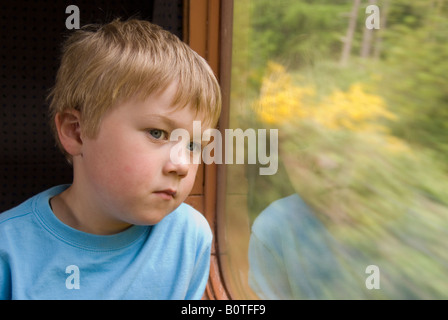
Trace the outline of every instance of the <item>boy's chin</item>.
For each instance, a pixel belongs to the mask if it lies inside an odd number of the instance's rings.
[[[136,225],[145,226],[150,226],[155,225],[162,221],[162,220],[173,212],[180,204],[179,205],[170,210],[153,212],[151,214],[145,215],[144,214],[137,218],[132,224]]]

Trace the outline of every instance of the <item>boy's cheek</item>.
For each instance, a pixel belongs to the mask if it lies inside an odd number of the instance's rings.
[[[194,183],[194,182],[197,177],[198,170],[199,166],[198,164],[192,164],[190,168],[190,170],[192,173],[193,179],[192,179],[193,181],[193,185]]]
[[[185,177],[185,182],[186,197],[189,195],[192,190],[196,180],[197,176],[198,169],[198,165],[196,164],[192,164],[189,170],[187,177]]]

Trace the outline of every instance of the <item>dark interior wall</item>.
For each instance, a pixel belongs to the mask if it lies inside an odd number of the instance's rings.
[[[182,33],[182,0],[124,1],[41,1],[4,1],[0,6],[0,93],[0,212],[15,206],[35,194],[57,184],[72,182],[72,168],[68,165],[56,146],[48,124],[48,106],[45,100],[48,91],[53,85],[58,65],[60,45],[65,36],[74,31],[65,29],[65,21],[70,14],[65,13],[67,5],[75,5],[80,9],[80,25],[106,22],[118,17],[124,18],[136,17],[154,22],[181,37]]]

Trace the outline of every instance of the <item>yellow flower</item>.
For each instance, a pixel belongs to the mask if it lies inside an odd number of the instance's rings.
[[[304,102],[305,98],[316,95],[314,89],[310,87],[301,87],[293,85],[291,76],[286,72],[284,67],[278,64],[271,62],[268,66],[268,76],[264,78],[261,90],[260,98],[255,102],[253,107],[260,120],[266,123],[273,124],[281,124],[290,121],[291,119],[304,118],[309,115],[309,111]]]
[[[318,123],[331,129],[347,129],[353,131],[383,131],[384,128],[374,122],[380,118],[395,119],[394,115],[388,111],[383,100],[380,96],[366,93],[363,89],[361,84],[356,83],[351,86],[347,92],[336,90],[328,97],[324,99],[320,105],[316,108],[313,116],[313,120]]]
[[[395,119],[395,115],[388,111],[385,102],[379,95],[366,93],[361,83],[353,83],[347,91],[335,90],[328,96],[324,98],[318,104],[314,100],[316,93],[315,87],[309,86],[299,86],[294,84],[291,76],[282,65],[270,61],[267,76],[263,78],[260,96],[253,105],[254,110],[259,119],[268,124],[281,125],[299,119],[311,120],[320,125],[332,130],[338,130],[342,129],[357,132],[365,131],[383,133],[388,129],[377,121],[382,118],[391,120]]]

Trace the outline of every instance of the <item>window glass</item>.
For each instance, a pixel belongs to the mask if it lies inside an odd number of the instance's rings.
[[[226,158],[226,194],[221,261],[225,280],[235,298],[290,299],[411,299],[448,298],[448,176],[448,8],[446,0],[364,0],[277,0],[237,0],[234,4],[230,123],[234,136],[226,136],[226,144],[233,140],[233,159]],[[244,137],[244,147],[236,141]]]

